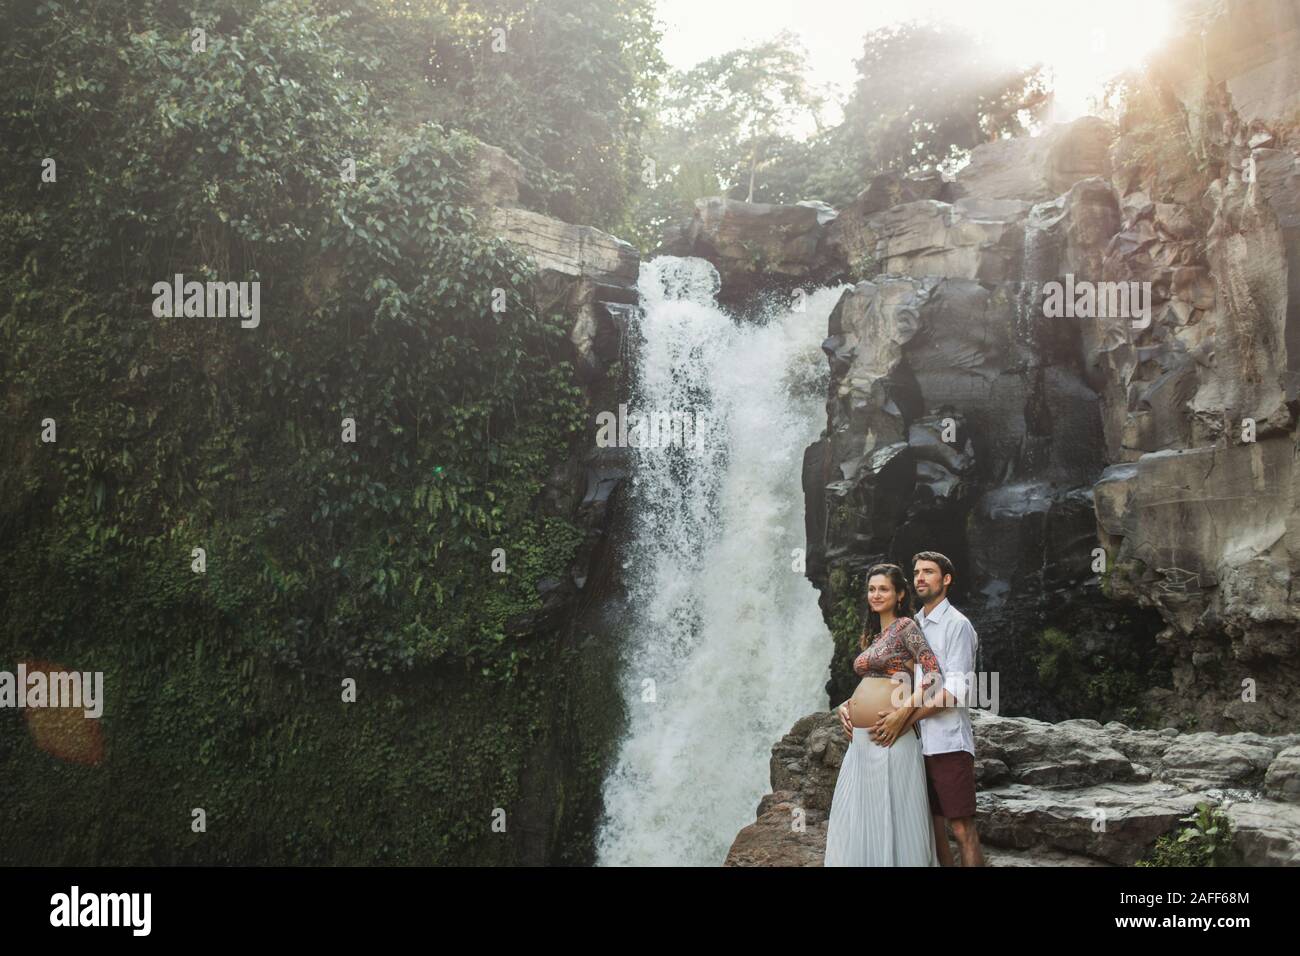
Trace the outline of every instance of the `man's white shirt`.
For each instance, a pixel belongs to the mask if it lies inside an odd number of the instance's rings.
[[[925,755],[930,755],[964,750],[974,755],[974,739],[968,704],[975,699],[976,689],[974,666],[978,637],[970,621],[944,598],[927,617],[923,609],[914,617],[942,668],[944,689],[960,702],[960,706],[948,706],[918,721]],[[915,670],[919,679],[922,669],[917,664]]]

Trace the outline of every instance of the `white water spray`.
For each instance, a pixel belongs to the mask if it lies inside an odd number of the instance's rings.
[[[643,313],[634,410],[644,414],[688,411],[710,424],[702,454],[693,448],[636,447],[630,492],[633,523],[626,576],[631,607],[623,675],[630,725],[604,789],[605,818],[596,840],[599,865],[720,865],[738,830],[753,821],[759,798],[768,791],[771,747],[800,716],[829,706],[825,690],[833,644],[817,605],[817,592],[795,564],[805,545],[801,470],[803,451],[824,428],[827,362],[819,347],[842,288],[816,290],[800,309],[773,316],[766,324],[738,323],[715,305],[718,275],[703,259],[660,257],[642,265],[639,284]]]

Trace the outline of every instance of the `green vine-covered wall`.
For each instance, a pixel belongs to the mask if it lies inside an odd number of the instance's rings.
[[[106,675],[101,753],[87,763],[58,757],[18,710],[0,710],[0,864],[580,862],[589,858],[602,767],[619,717],[611,651],[577,621],[538,627],[539,580],[564,576],[584,537],[581,527],[540,507],[547,476],[585,451],[586,401],[569,362],[568,319],[533,307],[534,265],[484,229],[474,192],[476,137],[438,121],[436,83],[410,72],[412,33],[385,5],[210,0],[189,4],[111,0],[88,9],[68,3],[0,4],[6,83],[0,94],[0,155],[14,174],[0,183],[0,452],[0,671],[32,659]],[[255,329],[229,318],[155,317],[152,286],[179,273],[187,280],[261,283],[261,321]],[[193,808],[206,810],[207,833],[191,830]],[[342,701],[344,678],[357,681],[356,702]],[[505,810],[505,834],[492,831],[496,807]],[[344,419],[355,422],[356,441],[344,441]]]

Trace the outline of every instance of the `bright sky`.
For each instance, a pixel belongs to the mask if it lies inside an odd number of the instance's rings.
[[[672,66],[684,70],[706,58],[774,36],[786,27],[799,36],[808,51],[812,84],[836,83],[841,99],[850,91],[855,75],[853,60],[861,55],[863,34],[888,23],[928,17],[945,20],[980,34],[1009,60],[1027,65],[1037,58],[1048,64],[1055,74],[1055,112],[1047,121],[1065,121],[1090,113],[1090,97],[1096,95],[1108,78],[1137,63],[1163,40],[1170,28],[1171,0],[658,0],[664,54]],[[840,117],[827,113],[825,122],[836,123]]]

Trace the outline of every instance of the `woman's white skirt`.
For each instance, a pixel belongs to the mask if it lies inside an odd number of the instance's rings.
[[[921,741],[910,727],[890,748],[874,743],[869,728],[854,728],[853,737],[840,768],[829,816],[824,866],[938,866],[937,853],[928,800]]]

